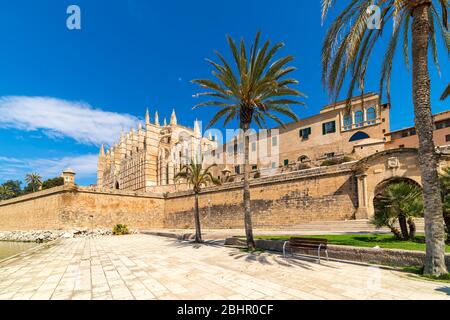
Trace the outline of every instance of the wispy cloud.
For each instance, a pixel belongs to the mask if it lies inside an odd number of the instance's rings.
[[[69,167],[73,168],[79,178],[95,178],[97,167],[97,155],[88,154],[79,156],[47,159],[19,159],[7,157],[0,157],[0,181],[3,181],[11,179],[16,180],[22,180],[26,174],[32,172],[37,172],[45,179],[60,176],[61,172],[66,168]]]
[[[83,102],[75,102],[49,97],[5,96],[7,97],[0,97],[0,128],[13,128],[26,131],[32,131],[41,130],[48,136],[52,138],[64,137],[68,137],[73,139],[80,143],[94,145],[107,144],[111,144],[118,139],[121,129],[127,130],[136,125],[137,118],[131,115],[108,112],[95,108],[88,104]]]

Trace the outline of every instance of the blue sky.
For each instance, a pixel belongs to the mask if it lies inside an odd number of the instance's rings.
[[[296,111],[300,118],[318,113],[321,107],[330,101],[321,84],[320,57],[321,43],[325,30],[320,21],[320,1],[294,0],[271,1],[267,0],[188,1],[136,0],[109,1],[105,0],[16,0],[0,2],[0,40],[2,44],[0,52],[0,183],[8,179],[22,179],[26,172],[36,171],[47,177],[58,176],[63,166],[73,166],[78,173],[78,183],[83,184],[95,183],[96,158],[99,144],[113,140],[123,127],[127,128],[143,116],[147,106],[152,114],[157,108],[161,118],[170,116],[172,109],[176,108],[179,122],[191,126],[196,118],[207,122],[213,114],[212,109],[190,110],[198,101],[191,96],[199,91],[189,80],[208,77],[211,71],[204,58],[214,58],[213,50],[217,50],[229,57],[225,34],[251,41],[258,30],[264,39],[285,42],[286,46],[280,53],[297,57],[293,64],[299,70],[294,75],[301,83],[298,88],[308,96],[306,108],[300,107]],[[392,82],[392,129],[413,125],[413,110],[411,98],[411,76],[402,63],[401,55],[397,55]],[[448,110],[448,104],[438,100],[448,80],[449,60],[441,47],[441,67],[444,76],[439,77],[435,69],[431,67],[433,112]],[[66,9],[71,4],[80,5],[82,15],[82,29],[70,31],[66,27]],[[378,90],[378,74],[381,57],[380,51],[376,51],[368,74],[367,91]]]

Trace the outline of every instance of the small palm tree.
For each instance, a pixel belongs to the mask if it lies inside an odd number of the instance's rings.
[[[14,193],[10,186],[4,185],[0,185],[0,200],[7,200],[13,197]]]
[[[443,211],[444,221],[446,226],[447,232],[447,240],[450,241],[450,168],[446,168],[441,176],[441,192],[443,207]]]
[[[376,204],[376,211],[373,223],[378,227],[386,226],[389,227],[396,237],[403,240],[409,240],[414,241],[416,233],[416,227],[414,221],[414,217],[419,217],[423,215],[423,210],[422,193],[421,188],[413,184],[405,182],[389,184],[382,194],[378,196],[375,202]],[[393,226],[397,220],[400,226],[400,232]]]
[[[413,96],[416,129],[419,139],[419,160],[422,179],[425,211],[425,228],[427,249],[424,273],[438,276],[448,273],[445,261],[445,233],[442,221],[441,200],[439,193],[438,161],[433,140],[433,118],[431,110],[430,92],[431,88],[429,69],[429,54],[439,69],[437,50],[437,40],[441,34],[445,48],[450,51],[450,44],[448,30],[448,14],[449,4],[448,0],[352,0],[333,21],[328,30],[323,46],[322,58],[323,80],[331,95],[336,100],[345,83],[346,77],[350,76],[348,95],[349,100],[356,86],[364,92],[366,73],[370,58],[378,41],[382,35],[387,33],[387,25],[392,21],[394,26],[385,52],[380,75],[380,95],[385,88],[390,101],[390,87],[392,67],[396,50],[400,43],[402,47],[405,63],[409,68],[410,62],[410,47],[412,52],[411,66],[412,64]],[[369,27],[369,13],[373,5],[377,5],[381,12],[379,29]],[[336,0],[322,0],[322,18],[324,19],[332,6],[336,4]]]
[[[209,91],[195,95],[198,96],[207,96],[213,100],[199,104],[194,107],[213,106],[221,108],[208,124],[208,129],[224,117],[224,126],[234,119],[238,119],[240,128],[244,138],[243,195],[245,228],[248,248],[255,248],[252,227],[249,176],[249,141],[248,132],[253,122],[261,128],[266,127],[266,119],[270,119],[283,126],[283,122],[276,116],[276,112],[298,121],[297,115],[291,110],[290,105],[300,105],[304,103],[288,98],[289,96],[293,97],[304,96],[302,93],[288,86],[298,84],[297,80],[285,77],[297,69],[287,66],[294,58],[289,56],[273,61],[276,54],[285,44],[278,43],[271,47],[270,41],[265,42],[260,49],[260,33],[258,33],[249,53],[243,39],[240,43],[239,48],[231,37],[227,37],[234,61],[236,67],[232,67],[220,53],[215,52],[222,64],[207,60],[214,68],[213,74],[217,80],[192,80]]]
[[[42,179],[40,175],[36,173],[31,173],[26,175],[25,180],[31,188],[33,192],[35,192],[39,190],[39,189],[42,185]]]
[[[184,180],[192,187],[195,195],[195,209],[194,213],[195,221],[196,234],[195,238],[195,242],[200,243],[202,242],[201,229],[200,217],[199,208],[199,195],[201,191],[202,187],[206,186],[209,184],[219,185],[220,181],[212,176],[211,169],[217,165],[214,164],[204,169],[202,163],[191,160],[189,164],[182,167],[181,171],[177,173],[175,177],[175,181]]]

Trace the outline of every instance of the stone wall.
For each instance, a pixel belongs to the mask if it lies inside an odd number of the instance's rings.
[[[117,223],[124,223],[135,229],[158,228],[163,228],[164,198],[159,195],[137,195],[133,193],[120,192],[116,193],[104,193],[83,188],[69,187],[60,187],[15,199],[0,202],[0,231],[29,230],[67,230],[75,227],[96,228],[110,228]]]
[[[251,188],[253,224],[257,228],[291,226],[314,221],[332,221],[353,219],[357,203],[356,186],[349,164],[330,168],[324,168],[314,169],[251,181]],[[241,182],[225,186],[207,189],[200,195],[199,202],[203,226],[207,228],[243,228],[242,187]],[[193,219],[194,197],[191,193],[169,194],[166,204],[165,214],[166,228],[193,228]]]
[[[55,230],[79,227],[109,228],[118,223],[123,223],[134,229],[177,228],[193,228],[193,218],[194,196],[191,192],[170,193],[166,195],[153,193],[140,194],[132,192],[103,192],[95,189],[65,186],[41,192],[0,203],[0,231],[27,230]],[[357,204],[356,186],[350,164],[333,167],[313,169],[254,180],[251,184],[252,207],[254,227],[265,227],[290,226],[307,222],[353,219]],[[241,182],[212,188],[205,189],[200,196],[200,205],[203,226],[207,228],[243,228],[242,189]]]

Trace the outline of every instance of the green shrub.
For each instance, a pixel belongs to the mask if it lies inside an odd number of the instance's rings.
[[[321,166],[330,166],[337,165],[353,161],[353,160],[351,157],[345,156],[342,158],[334,158],[328,159],[322,162]]]
[[[122,224],[118,224],[114,226],[113,231],[112,231],[114,235],[124,235],[129,234],[129,231],[127,225]]]

